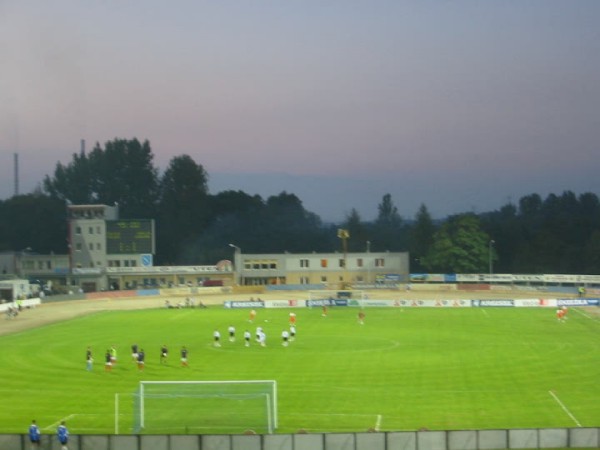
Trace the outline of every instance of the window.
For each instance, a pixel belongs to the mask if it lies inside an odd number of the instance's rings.
[[[345,268],[346,262],[346,260],[344,259],[339,259],[339,267],[344,268]]]
[[[384,258],[376,258],[375,261],[375,266],[378,267],[384,267]]]
[[[321,281],[322,283],[326,283],[327,281],[327,276],[321,276]]]
[[[76,249],[77,251],[81,251],[82,249],[82,245],[81,243],[77,243],[76,245]]]
[[[321,267],[323,268],[327,268],[328,266],[328,260],[326,259],[321,259]]]
[[[308,277],[300,277],[300,284],[305,285],[310,284],[309,279]]]
[[[89,250],[93,251],[94,247],[93,243],[89,243]]]
[[[94,230],[93,227],[90,226],[88,229],[89,234],[94,234]]]
[[[97,234],[101,234],[101,227],[99,226],[97,226],[96,230]]]
[[[75,232],[77,235],[81,235],[82,230],[80,226],[77,226],[75,230]]]
[[[307,259],[300,259],[300,267],[303,268],[308,268],[309,266],[309,260]]]
[[[96,250],[100,251],[101,249],[101,243],[97,243],[96,246]]]
[[[362,258],[358,258],[357,261],[357,267],[363,267],[363,260]]]

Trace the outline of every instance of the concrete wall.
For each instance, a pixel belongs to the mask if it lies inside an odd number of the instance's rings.
[[[481,450],[515,449],[572,448],[600,448],[600,428],[561,428],[557,429],[470,430],[363,433],[291,434],[257,435],[74,435],[70,437],[69,450]],[[30,450],[27,435],[12,434],[0,434],[0,450]],[[60,446],[54,435],[43,435],[40,450],[59,450]]]

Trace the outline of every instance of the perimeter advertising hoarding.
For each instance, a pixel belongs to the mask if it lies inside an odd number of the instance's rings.
[[[227,308],[235,309],[240,308],[264,308],[266,304],[262,301],[225,301],[224,303],[224,307]]]

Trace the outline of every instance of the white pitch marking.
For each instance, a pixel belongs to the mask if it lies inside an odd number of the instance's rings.
[[[45,430],[50,430],[56,428],[61,422],[66,421],[76,416],[78,414],[72,414],[68,416],[63,418],[56,422],[42,429]]]
[[[378,415],[377,418],[375,426],[375,431],[377,431],[377,433],[380,429],[382,419],[382,415]]]
[[[565,412],[575,423],[578,427],[582,427],[582,426],[579,422],[574,416],[566,407],[556,395],[553,391],[548,391],[549,393],[561,407]]]

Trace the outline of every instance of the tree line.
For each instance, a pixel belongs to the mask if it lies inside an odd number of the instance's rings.
[[[102,145],[98,144],[88,153],[75,153],[68,164],[57,163],[53,175],[46,175],[38,188],[31,194],[15,196],[0,202],[0,251],[34,251],[41,254],[67,254],[67,204],[97,204],[118,205],[121,219],[147,218],[156,220],[157,265],[213,264],[222,259],[232,259],[231,242],[245,253],[298,253],[343,251],[342,244],[337,236],[338,228],[348,230],[347,251],[352,252],[374,251],[410,252],[412,272],[448,273],[486,273],[492,266],[496,273],[561,273],[600,274],[600,203],[596,194],[587,192],[578,196],[569,191],[543,198],[536,193],[520,198],[517,204],[509,203],[494,211],[477,214],[472,212],[461,213],[434,221],[424,203],[412,218],[402,218],[390,194],[385,194],[378,205],[376,220],[365,222],[353,208],[341,223],[324,223],[318,215],[306,210],[298,196],[285,191],[267,198],[231,190],[210,194],[208,187],[208,175],[203,166],[188,155],[173,156],[163,174],[153,163],[154,156],[149,141],[115,139]]]

